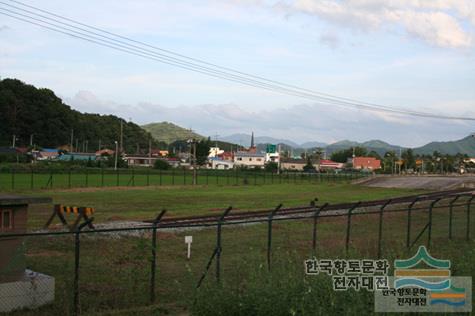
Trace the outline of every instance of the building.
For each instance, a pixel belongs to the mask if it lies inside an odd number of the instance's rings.
[[[54,278],[43,274],[31,271],[26,268],[26,262],[24,252],[24,241],[23,237],[17,236],[11,236],[10,238],[0,238],[0,313],[7,313],[18,309],[27,308],[34,308],[54,301]],[[27,230],[27,214],[29,204],[36,203],[52,203],[51,198],[43,198],[12,196],[13,195],[4,196],[0,195],[0,234],[24,234]]]
[[[353,169],[360,170],[372,170],[372,171],[376,170],[381,169],[381,161],[373,157],[354,157],[352,160]]]
[[[124,157],[124,159],[130,167],[131,166],[152,167],[157,159],[161,159],[157,157],[141,156],[133,155],[135,156],[128,156]]]
[[[318,169],[322,171],[325,170],[333,170],[342,169],[344,168],[344,164],[343,163],[335,162],[330,160],[324,159],[322,159],[318,165]]]
[[[234,152],[223,152],[222,154],[218,155],[218,159],[219,158],[223,160],[230,161],[234,161]]]
[[[286,170],[303,171],[304,169],[304,167],[307,163],[305,159],[302,159],[282,158],[280,162],[280,167],[282,170]]]
[[[97,153],[64,153],[66,154],[62,154],[56,158],[58,159],[56,160],[63,161],[95,161],[97,157],[96,154]]]
[[[210,158],[208,161],[208,167],[212,169],[226,170],[235,168],[234,167],[234,162],[229,160],[225,160],[215,157],[214,158]]]
[[[208,158],[212,158],[217,157],[223,154],[225,151],[220,149],[219,147],[210,147]]]
[[[235,153],[234,158],[234,165],[237,167],[258,168],[263,168],[265,164],[266,155],[261,153],[246,152],[242,151],[239,151]]]
[[[96,151],[95,155],[99,157],[104,156],[113,156],[115,155],[115,151],[110,149],[103,149]]]
[[[59,153],[57,149],[44,148],[39,151],[32,151],[33,157],[37,160],[51,160],[56,159],[59,155]]]

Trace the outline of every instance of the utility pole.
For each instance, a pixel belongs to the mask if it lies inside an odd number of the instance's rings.
[[[75,130],[71,129],[71,133],[70,146],[70,152],[74,152],[73,146],[74,138],[74,131]]]
[[[85,143],[85,152],[88,152],[88,140],[86,140]]]
[[[100,152],[102,145],[101,147],[102,143],[101,145],[101,139],[99,139],[98,149]]]
[[[118,143],[119,142],[115,141],[115,157],[114,170],[117,170],[118,156]]]
[[[152,163],[152,159],[151,161],[152,153],[152,140],[150,137],[149,142],[149,164],[151,167]]]
[[[196,141],[197,140],[193,139],[193,185],[196,185],[197,183],[197,175],[196,164],[197,160],[196,153]]]
[[[16,135],[13,135],[12,148],[15,148],[17,137],[16,139]]]
[[[122,154],[123,150],[123,121],[121,118],[120,123],[120,151]]]
[[[281,145],[279,142],[278,147],[278,165],[277,174],[280,174],[281,164]]]
[[[79,149],[79,140],[80,139],[76,138],[76,147],[75,148],[77,152]]]
[[[33,145],[33,135],[35,134],[31,134],[30,137],[30,147],[34,146]]]

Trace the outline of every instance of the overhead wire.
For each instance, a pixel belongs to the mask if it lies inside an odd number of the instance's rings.
[[[328,104],[374,111],[439,119],[456,120],[465,120],[474,121],[475,118],[463,116],[451,116],[407,110],[354,100],[321,93],[257,76],[183,55],[151,45],[92,26],[62,16],[15,0],[9,0],[15,3],[61,19],[61,20],[47,16],[0,1],[0,3],[9,7],[10,9],[0,7],[0,13],[18,20],[99,45],[134,55],[210,76],[265,90],[308,99],[324,105]],[[62,20],[83,26],[79,27],[62,21]]]

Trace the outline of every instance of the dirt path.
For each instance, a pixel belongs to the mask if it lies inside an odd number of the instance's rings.
[[[439,190],[447,190],[467,187],[471,188],[475,188],[475,176],[380,176],[364,180],[357,182],[361,185],[370,187],[393,188],[411,188],[416,189]]]

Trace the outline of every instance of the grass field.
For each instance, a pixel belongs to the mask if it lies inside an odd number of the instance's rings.
[[[130,188],[81,189],[25,192],[29,194],[52,197],[54,203],[73,206],[87,206],[96,208],[95,221],[100,222],[115,220],[145,220],[154,218],[163,208],[168,210],[167,216],[175,217],[180,216],[220,213],[230,205],[236,210],[252,210],[272,208],[282,202],[286,207],[308,205],[311,200],[318,198],[321,202],[336,203],[375,199],[413,194],[418,194],[414,190],[370,188],[343,183],[324,183],[310,184],[299,184],[244,186],[173,186]],[[51,213],[53,206],[45,205],[32,205],[29,217],[29,228],[37,228],[44,224]]]
[[[81,310],[84,315],[331,315],[373,315],[372,294],[365,291],[341,293],[332,291],[330,278],[303,276],[303,260],[314,255],[311,248],[312,224],[309,220],[274,222],[272,261],[272,272],[267,272],[266,258],[267,224],[224,227],[223,232],[222,285],[217,286],[214,277],[214,263],[201,289],[195,289],[198,280],[205,268],[216,241],[216,229],[207,229],[184,232],[162,231],[158,232],[157,279],[157,302],[149,305],[151,233],[128,235],[114,234],[82,235],[80,288]],[[302,184],[247,186],[150,187],[130,189],[119,188],[30,191],[26,194],[52,196],[56,203],[95,206],[98,222],[125,219],[151,219],[162,208],[167,208],[175,216],[220,212],[230,204],[241,210],[270,208],[281,202],[287,206],[304,205],[317,196],[321,202],[335,203],[393,197],[419,193],[412,190],[403,190],[368,188],[342,183],[320,184]],[[54,304],[32,311],[19,311],[13,315],[69,315],[72,311],[74,252],[73,236],[43,236],[26,238],[25,249],[28,268],[56,277],[56,298]],[[375,258],[377,250],[378,215],[360,215],[353,218],[350,252],[344,252],[346,218],[324,218],[319,221],[317,256],[321,258]],[[453,273],[457,275],[473,275],[475,271],[475,253],[473,241],[465,242],[465,208],[459,207],[454,210],[454,240],[447,240],[447,209],[435,210],[433,218],[433,246],[430,250],[434,256],[452,260]],[[405,213],[390,213],[385,216],[383,235],[383,256],[391,262],[396,258],[412,257],[414,250],[405,250],[406,218]],[[43,223],[51,210],[48,205],[38,205],[30,210],[30,228],[36,228]],[[427,211],[414,212],[412,230],[413,238],[427,222]],[[192,260],[186,259],[185,235],[193,235]],[[475,230],[475,217],[471,217],[471,228]],[[418,243],[425,244],[425,236]]]

